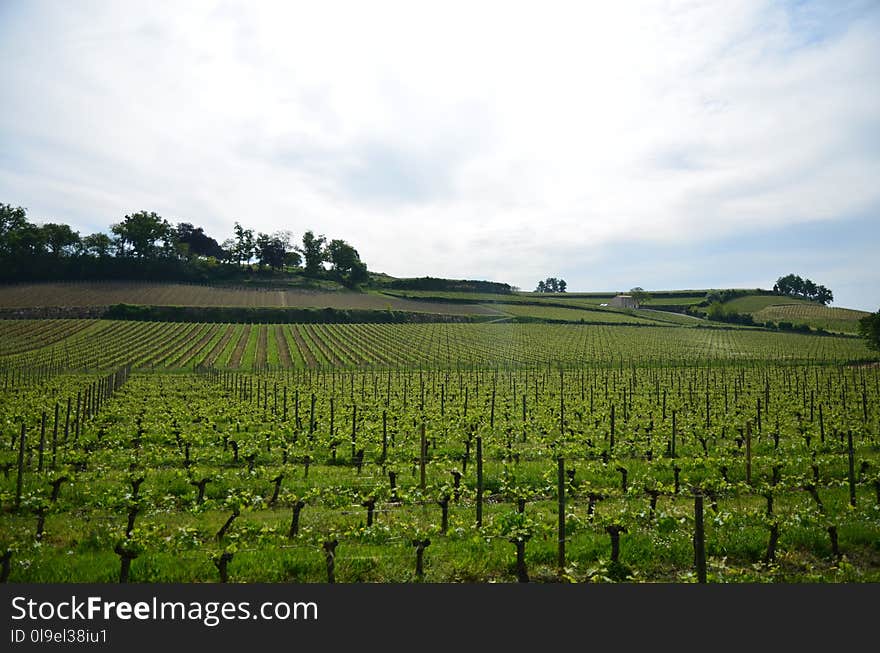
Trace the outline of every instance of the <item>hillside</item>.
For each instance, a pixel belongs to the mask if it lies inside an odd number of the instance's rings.
[[[749,316],[759,325],[771,323],[785,327],[789,324],[793,327],[808,327],[814,330],[823,330],[835,333],[858,334],[858,321],[869,313],[857,310],[825,306],[813,301],[776,295],[747,295],[723,303],[723,310]]]
[[[675,297],[659,295],[649,309],[639,310],[616,308],[606,305],[615,293],[587,293],[553,294],[394,289],[357,292],[345,289],[308,289],[285,286],[263,287],[175,283],[126,282],[29,283],[0,286],[0,315],[7,317],[106,317],[147,320],[252,322],[457,321],[499,321],[658,326],[711,324],[677,312],[664,311],[664,302],[684,300],[694,302],[698,296]],[[484,282],[463,282],[477,288],[494,287]],[[436,283],[435,286],[462,287],[462,282]]]
[[[440,290],[395,288],[389,279],[381,288],[358,292],[339,287],[303,288],[286,285],[266,286],[137,282],[70,282],[26,283],[0,286],[0,317],[59,317],[221,322],[390,322],[493,321],[731,328],[776,328],[789,329],[805,325],[813,329],[845,334],[857,334],[858,320],[867,313],[841,308],[828,308],[809,301],[770,294],[742,294],[749,291],[725,291],[741,293],[723,304],[724,313],[749,317],[755,324],[732,324],[730,320],[708,320],[707,294],[719,291],[694,289],[654,291],[640,309],[617,308],[609,305],[616,292],[579,293],[481,292],[485,289],[510,288],[506,284],[426,278],[427,284]],[[404,280],[403,286],[423,284],[423,280]],[[451,290],[447,288],[471,288],[475,290]]]

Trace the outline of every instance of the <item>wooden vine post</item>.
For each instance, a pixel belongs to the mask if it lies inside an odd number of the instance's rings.
[[[558,506],[558,545],[557,566],[559,575],[564,574],[565,564],[565,504],[566,500],[565,483],[565,465],[563,456],[559,456],[557,460],[558,475],[557,482]]]
[[[54,470],[56,466],[57,444],[59,421],[59,413],[60,407],[57,401],[55,404],[53,429],[51,447],[51,468]]]
[[[615,429],[615,406],[616,405],[612,404],[610,414],[610,432],[609,447],[609,451],[613,454],[614,445]]]
[[[40,438],[38,448],[38,466],[37,471],[41,473],[43,470],[43,464],[45,443],[46,427],[46,414],[43,410],[41,418],[41,423]]]
[[[22,492],[23,476],[24,464],[25,444],[26,430],[24,422],[22,422],[20,432],[17,465],[16,493],[15,498],[14,509],[17,511],[20,507]]]
[[[703,495],[698,488],[694,493],[694,517],[695,521],[694,534],[694,544],[695,564],[699,583],[707,583],[705,540],[703,512]]]
[[[355,403],[352,407],[352,415],[351,438],[351,457],[353,461],[356,457],[356,451],[357,429],[357,406]]]
[[[849,502],[852,507],[856,507],[856,488],[854,466],[854,448],[853,444],[852,431],[848,430],[847,436],[848,450],[848,473],[849,495]]]
[[[425,422],[423,420],[420,427],[420,452],[419,456],[420,478],[420,489],[424,492],[426,488],[426,463],[427,451],[426,428]]]
[[[482,528],[483,497],[483,467],[482,444],[482,438],[477,435],[476,440],[477,489],[476,504],[476,524],[477,528]]]
[[[749,420],[746,425],[746,481],[748,485],[752,485],[752,424]]]
[[[387,457],[387,410],[383,410],[382,415],[382,441],[381,460],[383,464],[386,461]]]

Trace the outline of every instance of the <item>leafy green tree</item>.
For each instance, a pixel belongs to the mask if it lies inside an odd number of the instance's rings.
[[[271,235],[263,233],[259,233],[255,242],[255,250],[259,263],[259,267],[267,266],[271,269],[283,269],[285,262],[286,247],[284,241],[276,235]]]
[[[80,243],[80,238],[79,234],[71,229],[69,225],[52,223],[47,223],[42,226],[43,239],[49,252],[53,257],[58,258],[64,255],[69,255]]]
[[[546,279],[537,283],[536,292],[549,293],[562,293],[566,292],[567,284],[563,279],[558,279],[554,277],[549,277]]]
[[[124,221],[112,225],[111,230],[115,235],[119,253],[124,256],[129,255],[142,259],[157,258],[161,252],[169,252],[173,243],[173,230],[167,221],[154,212],[142,211],[125,216]],[[161,241],[162,247],[157,245]]]
[[[332,269],[339,274],[345,274],[350,270],[355,261],[359,260],[359,255],[356,249],[342,239],[332,239],[327,246],[327,257],[332,266]]]
[[[869,348],[880,351],[880,309],[876,312],[868,315],[859,320],[859,332],[862,337],[866,339],[866,343]]]
[[[368,278],[366,265],[362,262],[356,249],[342,239],[332,239],[326,249],[328,259],[332,266],[332,270],[340,281],[349,286],[361,283]]]
[[[799,297],[815,301],[825,305],[833,301],[833,294],[831,290],[822,285],[818,285],[810,279],[801,277],[794,274],[789,274],[779,278],[773,287],[774,292],[790,296]]]
[[[816,291],[815,300],[824,305],[826,305],[833,302],[833,294],[831,290],[827,288],[823,285],[818,285]]]
[[[44,253],[46,248],[45,238],[41,228],[32,223],[28,222],[22,228],[15,231],[12,235],[11,244],[15,255],[18,256],[30,257]]]
[[[630,295],[635,301],[637,306],[640,306],[650,300],[651,295],[642,288],[640,287],[635,287],[630,290]]]
[[[0,255],[9,255],[13,253],[15,249],[15,240],[17,235],[28,223],[25,209],[21,207],[13,207],[10,205],[0,203]]]
[[[84,251],[87,255],[102,258],[110,256],[112,245],[112,240],[107,234],[98,232],[87,236],[82,239],[82,243]]]
[[[325,251],[325,247],[327,240],[324,235],[315,236],[312,230],[307,230],[302,237],[302,246],[295,249],[302,255],[305,263],[305,274],[312,276],[319,274],[322,269],[322,263],[327,260],[327,254]]]
[[[804,279],[803,283],[802,292],[803,295],[808,298],[813,298],[816,296],[817,286],[812,280],[808,279]]]
[[[718,301],[713,301],[710,305],[707,312],[707,316],[709,320],[718,321],[724,321],[726,314],[724,307],[722,303]]]
[[[10,205],[0,204],[0,256],[30,256],[44,252],[45,246],[45,239],[42,229],[31,223],[27,220],[26,211],[23,207],[14,207]]]
[[[238,264],[247,263],[254,257],[256,246],[253,230],[244,228],[239,222],[234,222],[234,231],[235,237],[232,249],[234,259]]]
[[[185,245],[188,253],[193,256],[208,257],[213,257],[217,259],[222,259],[224,254],[223,250],[218,242],[213,238],[207,235],[202,227],[196,227],[190,223],[178,223],[175,230],[176,234],[176,239],[179,244]]]

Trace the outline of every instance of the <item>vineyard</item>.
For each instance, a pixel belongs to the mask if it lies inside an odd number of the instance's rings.
[[[0,578],[13,582],[454,582],[879,582],[880,574],[880,367],[859,339],[745,330],[673,326],[512,324],[218,324],[69,320],[0,320],[0,504]]]
[[[117,282],[74,282],[66,283],[18,284],[0,287],[0,308],[18,308],[56,306],[73,306],[77,307],[104,306],[122,303],[144,305],[173,306],[252,307],[324,307],[348,309],[399,310],[446,314],[498,314],[490,308],[474,304],[456,304],[422,301],[374,293],[271,288],[262,289],[225,287],[192,284]]]
[[[822,328],[829,331],[848,333],[858,333],[858,321],[867,315],[866,312],[840,308],[801,304],[787,304],[783,305],[769,306],[752,314],[757,321],[786,321],[796,324],[806,324],[814,328]]]
[[[57,372],[111,370],[127,364],[143,369],[174,370],[210,367],[256,371],[287,369],[446,367],[506,367],[560,365],[568,366],[625,364],[646,365],[691,365],[700,363],[769,360],[808,363],[841,363],[876,360],[860,339],[781,334],[758,330],[685,328],[673,324],[651,325],[448,324],[241,324],[145,322],[100,320],[0,320],[0,375],[7,378],[42,378]]]

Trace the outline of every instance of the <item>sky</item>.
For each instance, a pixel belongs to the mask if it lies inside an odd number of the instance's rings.
[[[570,291],[741,287],[768,288],[782,275],[796,273],[832,288],[837,306],[876,311],[880,300],[880,37],[880,2],[651,1],[625,2],[456,2],[234,2],[0,1],[0,202],[25,207],[32,222],[66,222],[84,234],[105,230],[135,210],[155,211],[171,222],[192,222],[222,242],[237,221],[260,232],[311,230],[353,243],[370,269],[400,277],[433,276],[503,281],[529,291],[549,275],[566,279]]]

